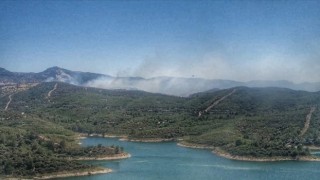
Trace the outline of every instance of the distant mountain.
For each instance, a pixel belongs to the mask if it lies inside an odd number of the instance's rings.
[[[314,83],[302,83],[298,84],[288,81],[266,81],[258,80],[246,82],[242,82],[229,80],[212,79],[192,78],[168,77],[156,77],[147,79],[140,77],[114,77],[109,75],[86,72],[73,71],[57,67],[51,67],[42,72],[36,73],[23,73],[11,72],[3,68],[0,68],[0,84],[17,83],[35,83],[57,81],[82,86],[95,87],[107,89],[117,89],[140,90],[150,92],[181,96],[188,96],[195,93],[206,91],[213,89],[225,89],[239,86],[256,87],[278,87],[315,92],[316,91],[320,91],[320,82]]]
[[[78,85],[82,85],[88,82],[102,77],[107,78],[112,76],[110,76],[101,74],[86,72],[72,71],[65,69],[57,67],[52,67],[38,74],[44,78],[41,79],[45,78],[45,81],[55,81],[68,83]]]
[[[244,86],[251,87],[278,87],[287,88],[295,90],[302,90],[312,92],[320,91],[320,82],[311,83],[307,82],[296,84],[292,82],[283,80],[277,81],[270,81],[254,80],[256,81],[251,81],[244,83]]]
[[[85,72],[72,71],[58,67],[51,67],[42,72],[36,73],[25,73],[11,72],[3,68],[0,68],[0,83],[33,83],[46,82],[55,81],[68,83],[78,85],[82,85],[88,82],[98,78],[101,77],[108,77],[110,76],[100,74]]]

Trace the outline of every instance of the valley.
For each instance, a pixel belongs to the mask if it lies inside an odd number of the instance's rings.
[[[4,96],[0,98],[1,116],[1,131],[4,136],[2,142],[9,138],[12,144],[3,146],[2,151],[6,153],[18,153],[17,151],[9,152],[11,146],[24,148],[29,147],[27,141],[32,136],[31,142],[38,145],[28,151],[34,154],[41,149],[42,156],[54,156],[53,162],[57,161],[72,163],[68,167],[89,168],[73,161],[68,160],[64,157],[73,157],[70,159],[109,159],[104,157],[109,151],[118,154],[124,151],[119,147],[97,147],[96,154],[91,155],[82,150],[77,154],[79,147],[76,139],[77,133],[88,135],[97,134],[104,136],[119,136],[128,141],[157,142],[176,141],[186,147],[202,147],[212,149],[216,154],[232,159],[256,161],[293,160],[319,160],[310,154],[309,146],[320,146],[320,113],[317,108],[320,98],[320,94],[316,93],[279,88],[258,88],[236,87],[231,89],[219,90],[198,93],[188,97],[181,97],[157,94],[134,90],[108,90],[78,86],[57,82],[45,82],[8,96]],[[26,168],[20,176],[42,174],[46,172],[58,172],[60,168],[35,172]],[[11,171],[20,172],[22,167],[13,163]],[[2,174],[8,174],[8,170],[2,169]],[[2,163],[7,165],[8,161],[5,158]],[[33,163],[44,160],[33,159]],[[8,157],[15,158],[14,154]],[[37,167],[34,163],[31,167]]]

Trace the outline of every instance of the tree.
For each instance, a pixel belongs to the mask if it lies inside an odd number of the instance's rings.
[[[120,152],[120,148],[121,147],[117,146],[115,148],[115,154],[119,154]]]
[[[51,140],[47,142],[47,145],[48,149],[53,150],[51,151],[55,151],[55,143]]]
[[[14,168],[13,165],[12,161],[11,160],[7,160],[9,161],[5,162],[4,171],[4,173],[8,175],[13,173]]]
[[[5,144],[6,140],[6,138],[5,134],[1,134],[0,138],[0,142],[1,144]]]
[[[31,145],[32,151],[37,151],[39,147],[39,143],[38,145],[37,141],[33,140]]]
[[[27,166],[28,171],[29,170],[34,169],[35,166],[32,158],[30,156],[27,160],[26,158],[26,162],[25,162]]]
[[[242,142],[239,138],[237,141],[236,139],[235,145],[238,146],[242,145]]]
[[[65,150],[66,148],[66,142],[67,141],[63,140],[59,143],[62,150]]]

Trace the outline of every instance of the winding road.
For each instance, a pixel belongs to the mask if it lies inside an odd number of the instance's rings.
[[[207,112],[215,106],[217,105],[225,99],[230,96],[236,92],[236,89],[233,90],[233,91],[226,95],[214,102],[203,111],[199,111],[198,116],[199,117],[201,117],[203,113],[203,112]]]
[[[310,111],[307,115],[306,117],[306,121],[303,129],[301,130],[300,135],[301,136],[303,136],[305,134],[308,129],[310,125],[310,121],[313,113],[316,109],[316,107],[311,107]]]

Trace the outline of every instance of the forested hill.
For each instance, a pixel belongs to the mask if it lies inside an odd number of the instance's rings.
[[[34,120],[41,119],[56,126],[62,127],[75,132],[126,135],[131,139],[142,139],[159,138],[176,140],[181,138],[186,142],[218,147],[234,155],[258,157],[271,157],[275,156],[296,157],[310,154],[305,145],[320,146],[320,116],[318,106],[320,102],[320,92],[315,93],[279,88],[255,88],[239,87],[223,90],[217,90],[194,94],[189,97],[180,97],[149,93],[141,91],[113,90],[108,90],[80,87],[62,83],[50,82],[52,83],[42,83],[25,91],[19,92],[11,95],[11,101],[8,106],[9,99],[8,95],[0,97],[0,109],[6,109],[5,113],[16,113],[21,114]],[[3,118],[2,122],[7,121]]]
[[[35,96],[40,86],[36,86],[33,90],[10,94],[0,92],[0,155],[0,179],[13,178],[21,179],[54,175],[66,173],[72,174],[89,172],[102,171],[103,169],[94,165],[84,164],[75,159],[88,158],[96,158],[112,156],[121,156],[123,152],[123,148],[116,146],[106,146],[102,145],[93,147],[80,147],[77,143],[77,139],[78,135],[74,132],[67,129],[60,125],[40,116],[34,111],[36,106],[32,106],[29,101],[33,101],[37,98],[37,104],[44,104],[49,101],[48,97],[42,96],[45,98]],[[51,88],[46,94],[50,92],[54,93]],[[22,106],[27,110],[23,112]],[[18,104],[22,105],[20,108]]]

